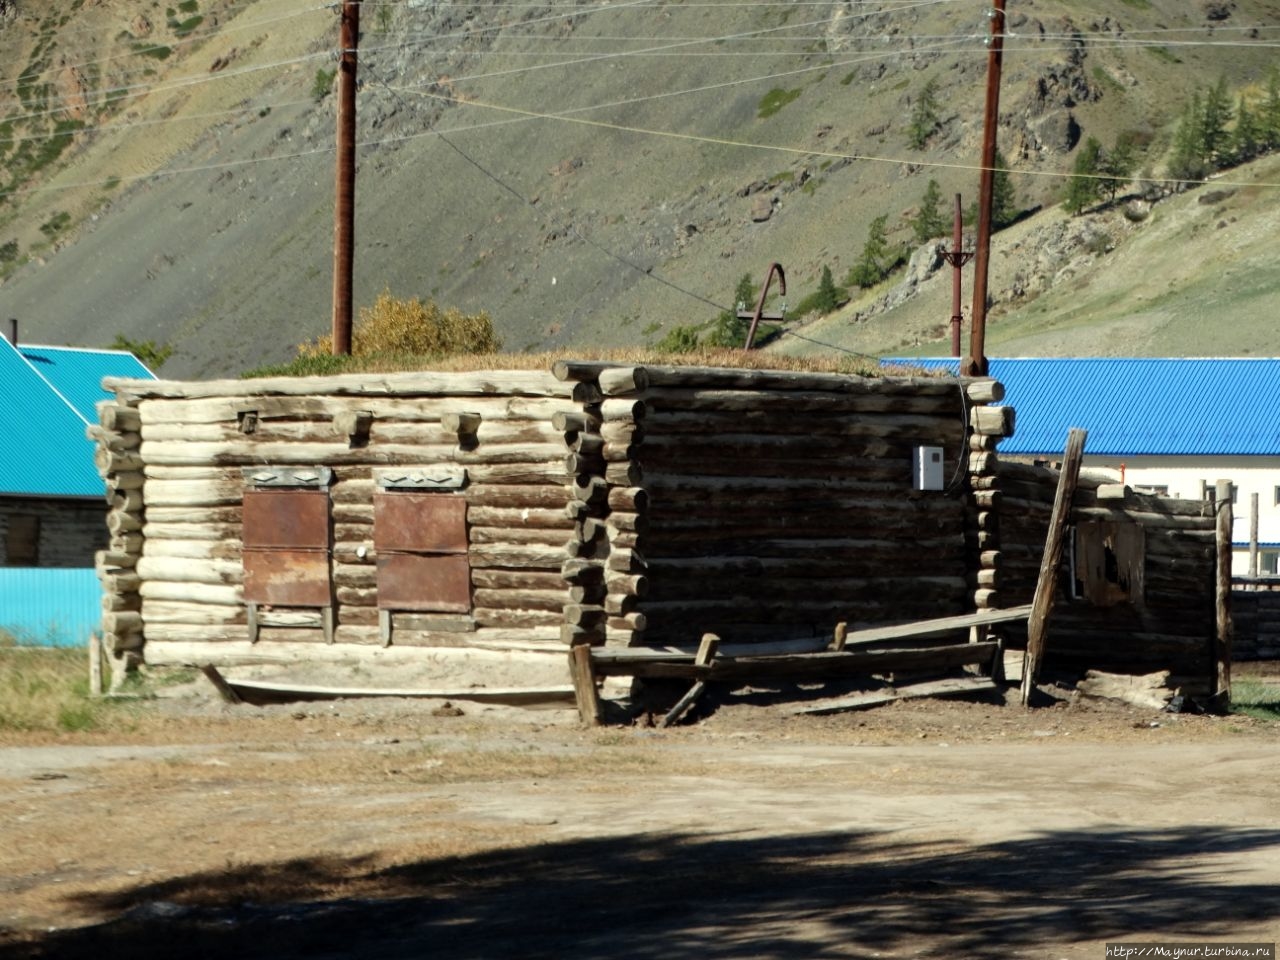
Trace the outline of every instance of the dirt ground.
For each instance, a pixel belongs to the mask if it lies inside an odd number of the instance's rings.
[[[0,740],[0,958],[504,957],[737,958],[913,957],[1100,958],[1113,941],[1275,942],[1280,928],[1280,725],[1246,718],[1164,714],[1106,703],[1063,702],[1029,711],[998,702],[916,701],[828,717],[789,716],[789,701],[757,690],[719,696],[685,726],[664,730],[641,725],[584,730],[571,711],[370,699],[260,707],[223,705],[201,681],[139,706],[129,733]]]

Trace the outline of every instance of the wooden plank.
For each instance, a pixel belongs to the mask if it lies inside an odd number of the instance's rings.
[[[580,718],[584,724],[595,726],[600,724],[602,713],[591,659],[591,647],[585,644],[572,647],[569,654],[571,675],[573,683],[575,698]]]
[[[1010,608],[982,610],[975,613],[887,626],[861,628],[848,633],[845,640],[846,646],[895,639],[927,636],[935,633],[1027,619],[1032,611],[1032,604],[1028,604]]]
[[[593,672],[597,676],[622,676],[733,680],[755,677],[786,677],[818,680],[842,676],[876,674],[904,670],[935,669],[942,670],[973,663],[988,664],[998,647],[994,641],[934,647],[833,652],[822,650],[811,653],[771,656],[720,657],[704,666],[683,655],[640,659],[602,658],[592,651]]]
[[[214,687],[224,701],[230,704],[240,704],[244,702],[213,664],[205,664],[200,668],[202,672]]]
[[[706,681],[699,679],[673,707],[664,717],[660,724],[662,728],[670,727],[680,720],[705,692]],[[707,668],[714,661],[721,642],[720,637],[713,633],[707,633],[702,636],[694,662],[695,667]]]
[[[794,709],[792,715],[810,714],[815,715],[830,714],[880,705],[898,700],[958,695],[998,690],[998,684],[986,678],[951,678],[824,701],[818,704]]]
[[[1056,591],[1058,570],[1061,562],[1067,525],[1071,517],[1071,506],[1078,480],[1087,432],[1079,428],[1072,428],[1069,433],[1051,516],[1031,612],[1028,618],[1028,641],[1022,678],[1021,701],[1024,706],[1028,705],[1044,653],[1048,621]]]
[[[1232,485],[1229,480],[1217,482],[1215,499],[1216,521],[1216,563],[1214,670],[1211,686],[1216,706],[1224,710],[1230,706],[1231,670],[1233,627],[1231,612],[1231,576],[1233,532]]]

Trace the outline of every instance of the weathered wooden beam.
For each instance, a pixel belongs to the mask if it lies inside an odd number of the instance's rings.
[[[1071,520],[1072,506],[1088,431],[1073,427],[1069,432],[1044,551],[1031,612],[1028,619],[1028,641],[1024,661],[1021,690],[1021,703],[1028,706],[1035,685],[1046,644],[1048,622],[1057,588],[1058,572],[1065,543],[1067,525]]]

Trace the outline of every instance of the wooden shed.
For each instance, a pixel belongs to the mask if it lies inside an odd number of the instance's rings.
[[[1006,557],[1031,557],[1044,546],[1043,530],[1010,517],[1001,538],[1002,471],[995,449],[1015,424],[996,381],[560,361],[549,371],[434,372],[213,382],[109,381],[117,400],[102,407],[99,462],[105,462],[114,548],[99,557],[109,649],[156,664],[341,664],[382,671],[371,683],[395,687],[397,672],[414,667],[414,683],[446,695],[529,699],[572,694],[565,653],[573,646],[690,646],[708,631],[736,644],[829,636],[840,621],[855,627],[937,618],[1024,602],[1020,566],[1001,569]],[[1202,552],[1185,556],[1198,570],[1211,561]]]

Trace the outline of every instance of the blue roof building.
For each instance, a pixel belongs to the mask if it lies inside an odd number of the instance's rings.
[[[131,354],[123,351],[15,345],[0,337],[0,433],[6,441],[0,448],[0,629],[34,643],[80,643],[99,615],[99,589],[92,572],[95,551],[109,546],[103,483],[94,465],[95,444],[86,437],[86,427],[99,421],[95,405],[111,396],[100,387],[104,376],[155,379],[152,373]]]
[[[0,497],[101,497],[104,488],[93,463],[94,444],[85,436],[86,426],[97,423],[96,403],[110,397],[100,386],[105,376],[154,379],[154,375],[129,352],[62,347],[16,346],[0,338],[0,433],[7,441],[0,449]]]
[[[1280,358],[993,358],[988,361],[990,375],[1005,386],[1004,404],[1016,409],[1016,434],[1000,442],[1001,455],[1057,458],[1063,452],[1069,427],[1087,429],[1085,465],[1112,469],[1131,486],[1189,499],[1203,498],[1219,479],[1235,484],[1235,573],[1247,573],[1251,495],[1258,494],[1262,572],[1280,573],[1280,406],[1273,398],[1280,383]],[[958,360],[951,358],[902,358],[888,363],[958,371]]]

